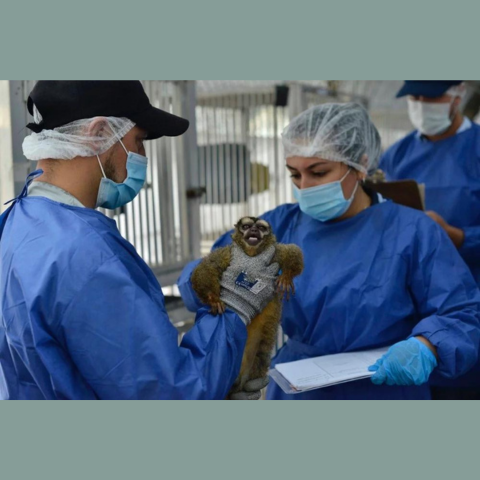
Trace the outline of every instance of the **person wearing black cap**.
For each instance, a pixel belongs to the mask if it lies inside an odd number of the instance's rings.
[[[27,126],[35,133],[26,138],[23,145],[25,157],[38,161],[38,170],[29,175],[24,189],[0,219],[0,399],[182,399],[225,398],[239,371],[246,339],[246,326],[233,311],[215,317],[205,309],[198,312],[196,324],[178,347],[176,330],[168,319],[160,286],[153,273],[129,243],[120,234],[114,222],[94,207],[117,208],[133,200],[145,182],[147,163],[143,141],[182,134],[188,129],[188,121],[152,106],[139,81],[39,81],[29,96],[28,107],[35,121]],[[258,398],[260,392],[245,393],[244,398]]]
[[[480,285],[480,126],[463,117],[460,110],[461,99],[466,91],[462,81],[406,81],[396,97],[407,96],[409,117],[416,130],[392,146],[384,153],[379,166],[389,180],[413,179],[425,185],[427,214],[444,229],[469,267],[477,285]],[[431,377],[432,397],[436,399],[480,399],[480,361],[469,373],[455,380]]]

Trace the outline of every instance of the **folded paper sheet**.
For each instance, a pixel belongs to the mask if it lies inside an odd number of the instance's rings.
[[[269,370],[270,375],[281,388],[287,393],[300,393],[303,391],[326,387],[338,384],[370,377],[374,372],[368,371],[368,367],[376,362],[389,348],[385,348],[366,351],[345,353],[323,356],[286,363],[277,364],[274,369]]]

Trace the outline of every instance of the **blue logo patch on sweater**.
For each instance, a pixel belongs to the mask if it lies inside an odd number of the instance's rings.
[[[256,295],[266,287],[266,284],[261,281],[257,279],[254,279],[248,276],[246,272],[242,272],[236,279],[235,284],[240,287],[244,288]]]

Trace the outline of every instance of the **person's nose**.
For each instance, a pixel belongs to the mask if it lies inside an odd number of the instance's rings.
[[[299,188],[302,189],[310,188],[316,186],[316,183],[311,179],[307,177],[302,177]]]

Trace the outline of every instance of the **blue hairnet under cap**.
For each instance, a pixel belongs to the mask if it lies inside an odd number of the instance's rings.
[[[430,98],[434,98],[439,97],[446,93],[448,89],[464,82],[462,81],[406,81],[402,87],[398,92],[396,96],[398,98],[408,95],[417,96],[422,96]]]

